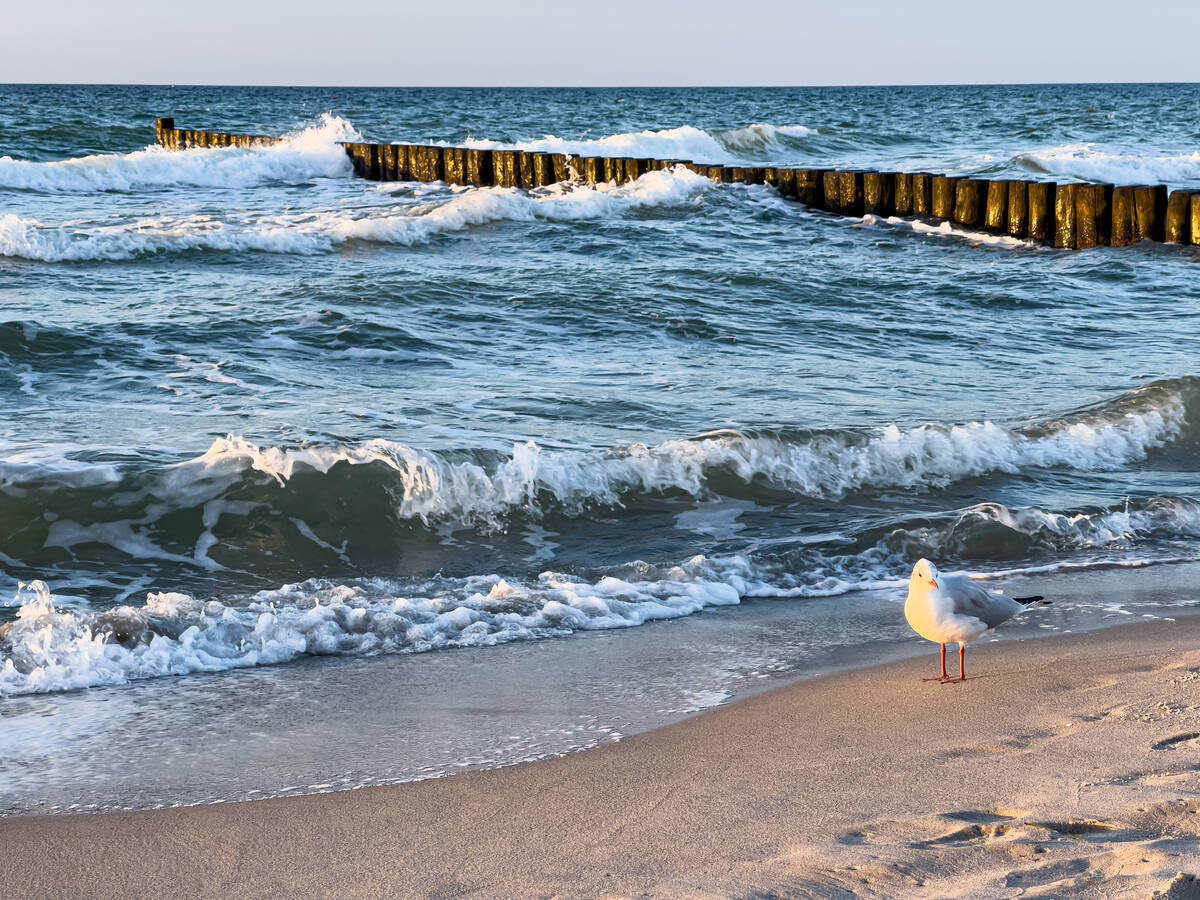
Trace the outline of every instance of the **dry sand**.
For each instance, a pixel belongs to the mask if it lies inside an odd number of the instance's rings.
[[[1200,897],[1200,886],[1175,873],[1200,873],[1200,615],[1085,634],[978,646],[967,653],[969,680],[963,684],[921,683],[936,665],[934,647],[925,657],[788,685],[608,747],[530,764],[412,784],[316,796],[125,814],[37,817],[0,821],[0,894],[8,896],[128,896],[735,897],[1105,897]]]

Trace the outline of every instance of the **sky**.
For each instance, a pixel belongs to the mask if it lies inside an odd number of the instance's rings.
[[[1167,81],[1200,81],[1196,34],[1200,29],[1200,0],[1143,3],[1091,2],[878,2],[874,0],[767,2],[518,0],[424,0],[206,0],[188,3],[165,0],[57,0],[6,4],[0,36],[0,83],[96,83],[450,86],[808,85]]]

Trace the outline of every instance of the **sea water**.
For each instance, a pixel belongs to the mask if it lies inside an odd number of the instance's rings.
[[[587,635],[606,630],[617,654],[633,626],[721,612],[707,639],[749,640],[747,602],[771,599],[817,645],[886,647],[911,637],[894,620],[915,558],[994,580],[1111,568],[1166,567],[1200,557],[1200,339],[1196,248],[1148,244],[1072,253],[941,224],[823,214],[782,199],[770,186],[716,185],[679,167],[619,185],[558,185],[533,191],[355,180],[338,140],[401,141],[764,165],[849,166],[1018,178],[1200,185],[1195,85],[952,87],[946,88],[479,90],[0,86],[0,604],[0,723],[11,736],[60,702],[86,718],[87,696],[132,697],[158,679],[210,696],[217,673],[265,667],[320,682],[321,667],[355,659],[354,678],[392,678],[398,653],[418,669],[447,649],[469,648],[471,664],[502,671],[504,646],[551,638],[566,661]],[[287,135],[282,145],[169,152],[153,145],[155,115],[173,115],[180,127]],[[702,665],[671,682],[704,698],[725,696]],[[787,667],[803,649],[772,649],[767,667]],[[1082,600],[1067,627],[1084,627],[1098,614]]]

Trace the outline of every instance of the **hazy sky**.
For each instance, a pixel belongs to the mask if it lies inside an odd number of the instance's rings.
[[[485,0],[336,0],[192,0],[57,0],[6,4],[0,36],[0,82],[71,82],[342,85],[763,85],[1127,81],[1200,81],[1200,0],[1156,2],[923,2],[738,2]]]

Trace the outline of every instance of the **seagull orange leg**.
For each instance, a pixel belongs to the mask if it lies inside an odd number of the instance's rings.
[[[959,647],[960,675],[958,681],[965,681],[965,645],[960,642]]]
[[[921,679],[924,681],[939,681],[944,682],[948,680],[948,677],[946,669],[946,643],[940,645],[941,649],[940,653],[941,661],[941,674],[939,677],[927,678]]]

